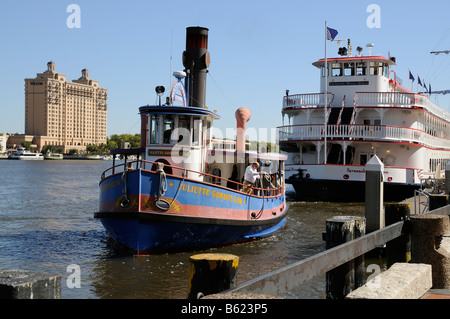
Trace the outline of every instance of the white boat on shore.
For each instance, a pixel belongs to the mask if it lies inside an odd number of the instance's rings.
[[[8,159],[27,160],[43,160],[44,158],[43,154],[41,153],[34,153],[24,149],[23,147],[18,147],[16,151],[17,152],[15,152],[8,156]]]
[[[283,126],[279,127],[280,147],[288,156],[286,164],[286,182],[293,185],[298,200],[315,201],[364,201],[365,191],[365,164],[376,154],[384,164],[384,178],[385,200],[397,201],[414,196],[414,190],[419,188],[424,179],[435,178],[439,167],[444,167],[450,159],[450,113],[432,102],[429,94],[415,93],[401,85],[393,69],[396,64],[395,57],[364,56],[360,53],[355,56],[349,54],[334,58],[320,59],[312,64],[320,71],[320,93],[291,94],[287,91],[282,105]]]

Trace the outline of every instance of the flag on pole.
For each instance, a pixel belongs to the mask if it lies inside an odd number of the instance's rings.
[[[418,84],[422,86],[423,86],[419,76],[418,77]]]
[[[429,84],[429,92],[427,93],[431,94],[432,90],[431,92],[431,84]]]
[[[409,70],[409,79],[412,80],[413,83],[415,80],[415,79],[411,72]]]
[[[327,40],[329,40],[333,41],[336,36],[337,36],[338,32],[337,30],[327,27]]]

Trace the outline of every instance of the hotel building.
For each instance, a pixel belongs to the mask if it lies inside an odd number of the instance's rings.
[[[33,143],[39,151],[48,144],[62,149],[65,154],[70,150],[85,151],[86,145],[93,144],[98,145],[106,142],[107,132],[107,89],[99,87],[99,82],[89,78],[87,69],[82,69],[82,76],[78,79],[68,83],[64,74],[56,73],[54,62],[48,62],[46,71],[37,74],[36,78],[25,79],[25,136],[33,136]]]

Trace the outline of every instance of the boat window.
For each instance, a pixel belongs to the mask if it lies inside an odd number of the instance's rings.
[[[385,77],[389,77],[389,68],[388,64],[384,64],[384,75]]]
[[[152,115],[151,114],[149,124],[150,122],[150,130],[149,128],[150,136],[150,144],[159,144],[159,139],[160,134],[159,125],[159,115]]]
[[[174,129],[174,125],[175,125],[173,116],[169,115],[165,115],[163,119],[163,129],[164,133],[163,138],[163,143],[166,144],[172,144],[175,142],[174,141],[171,136]]]
[[[352,62],[348,63],[344,63],[344,76],[354,76],[355,74],[355,64]]]
[[[188,116],[180,116],[178,122],[178,130],[179,128],[178,135],[178,143],[179,143],[183,141],[183,144],[189,144],[191,131],[190,130],[190,117]]]
[[[370,62],[370,75],[378,75],[378,66],[376,62]]]
[[[325,66],[321,67],[321,73],[322,77],[325,77]],[[327,68],[328,74],[329,77],[329,68]]]
[[[384,68],[382,67],[384,66],[383,63],[379,62],[381,63],[378,63],[378,74],[381,75],[387,75],[383,73]]]
[[[202,129],[202,122],[200,118],[194,118],[193,132],[192,137],[192,145],[196,145],[196,146],[200,145],[200,137]]]
[[[358,62],[356,65],[356,75],[366,75],[366,71],[367,67],[365,62]]]
[[[342,65],[339,63],[333,63],[332,66],[332,75],[333,77],[338,76],[342,76],[343,72],[342,71]]]

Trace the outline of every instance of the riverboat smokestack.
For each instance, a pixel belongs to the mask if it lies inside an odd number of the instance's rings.
[[[186,51],[183,52],[183,64],[185,68],[185,72],[187,73],[186,86],[189,106],[201,107],[205,108],[206,90],[206,79],[207,69],[210,63],[210,57],[207,49],[208,45],[208,29],[201,27],[188,27],[186,30]]]

